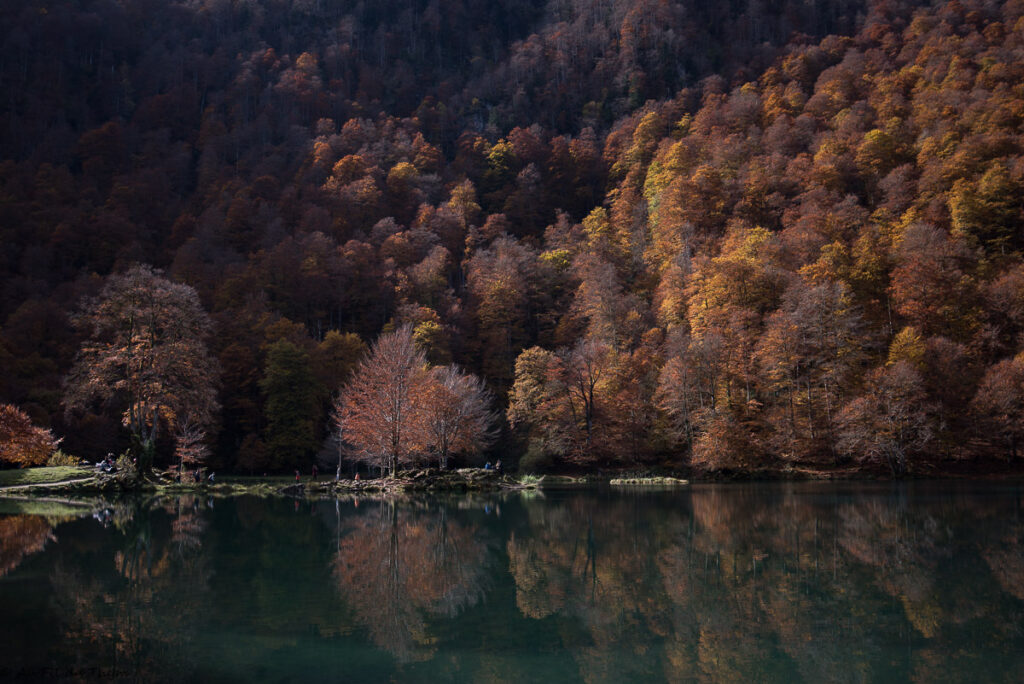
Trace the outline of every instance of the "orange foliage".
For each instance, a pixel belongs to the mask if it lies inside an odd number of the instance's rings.
[[[55,439],[50,431],[33,425],[26,414],[10,404],[0,404],[0,462],[22,466],[36,466],[44,464],[57,447],[60,440]]]
[[[0,516],[0,577],[4,576],[19,565],[25,557],[42,550],[48,541],[54,540],[51,525],[41,516],[15,515],[17,516]]]

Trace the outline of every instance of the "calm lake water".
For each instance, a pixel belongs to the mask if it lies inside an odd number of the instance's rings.
[[[595,491],[523,495],[308,502],[282,499],[184,497],[158,501],[131,498],[110,505],[110,515],[67,519],[0,514],[0,679],[126,680],[604,682],[677,681],[1021,681],[1024,671],[1024,508],[1022,487],[997,483],[699,485],[677,492]]]

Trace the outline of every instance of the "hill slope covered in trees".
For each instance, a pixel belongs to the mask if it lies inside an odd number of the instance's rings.
[[[17,404],[61,437],[68,452],[92,455],[117,447],[118,406],[67,415],[61,389],[83,339],[69,317],[115,273],[144,262],[197,289],[216,330],[211,345],[221,368],[216,460],[227,468],[266,469],[309,463],[312,453],[272,450],[275,407],[312,406],[317,441],[326,435],[331,397],[381,330],[411,325],[431,364],[458,363],[483,376],[507,415],[508,455],[529,465],[663,462],[737,471],[868,462],[917,473],[1015,453],[1024,414],[1024,290],[1021,133],[1024,100],[1024,2],[790,2],[770,11],[755,2],[318,2],[284,3],[16,2],[3,7],[0,193],[0,363],[0,401]],[[315,387],[290,398],[274,362],[284,342]]]

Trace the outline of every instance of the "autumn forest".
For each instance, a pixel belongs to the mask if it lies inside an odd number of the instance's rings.
[[[522,472],[657,468],[730,475],[836,470],[890,476],[1016,470],[1024,426],[1024,1],[756,0],[377,0],[8,0],[0,8],[0,429],[35,436],[21,455],[0,451],[7,463],[43,461],[54,448],[92,460],[147,444],[157,464],[196,463],[240,473],[280,472],[344,459],[392,470],[409,463],[474,464],[499,460]]]

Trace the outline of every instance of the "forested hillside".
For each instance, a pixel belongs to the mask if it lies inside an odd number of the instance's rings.
[[[0,403],[13,403],[64,439],[64,450],[91,457],[126,446],[117,394],[104,403],[70,401],[63,387],[87,335],[81,311],[112,276],[146,263],[195,290],[211,321],[210,349],[220,367],[213,463],[246,472],[306,466],[329,433],[331,401],[378,335],[408,325],[430,364],[456,363],[484,378],[503,420],[497,455],[528,468],[660,464],[733,471],[862,465],[895,473],[939,471],[1013,456],[1024,431],[1024,158],[1024,2],[802,2],[613,0],[352,2],[339,0],[165,2],[113,0],[54,3],[18,1],[0,6],[0,366]],[[306,437],[283,428],[301,419]]]

